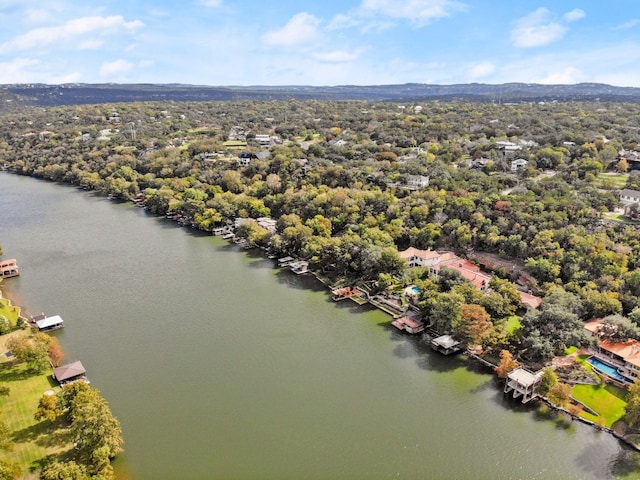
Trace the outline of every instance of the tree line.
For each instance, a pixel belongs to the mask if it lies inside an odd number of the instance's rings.
[[[238,218],[272,217],[278,220],[275,233],[249,221],[235,232],[251,245],[260,246],[274,254],[295,255],[323,274],[356,282],[371,282],[381,293],[409,280],[419,286],[418,304],[424,316],[439,327],[498,351],[504,347],[536,361],[545,361],[570,339],[582,341],[580,321],[617,314],[637,325],[640,288],[638,235],[636,224],[608,221],[604,215],[620,205],[616,191],[600,174],[606,171],[624,174],[630,166],[617,152],[637,148],[638,132],[632,121],[640,106],[626,103],[564,103],[501,105],[455,102],[423,102],[420,106],[365,102],[275,101],[183,103],[155,102],[30,109],[4,114],[0,132],[0,159],[10,171],[75,185],[123,199],[143,198],[147,209],[157,215],[177,215],[188,224],[209,232]],[[397,252],[411,246],[421,249],[447,249],[465,257],[475,252],[487,252],[512,260],[518,267],[511,270],[496,268],[490,295],[480,295],[450,272],[438,280],[419,270],[408,274]],[[525,288],[544,297],[548,308],[524,316],[512,282],[524,280]],[[549,312],[560,296],[579,321],[556,317]],[[505,334],[502,327],[510,315],[522,316],[522,330]],[[409,180],[416,175],[429,178],[429,188],[411,188]],[[278,140],[267,149],[255,141],[256,135],[266,133]],[[640,177],[633,171],[624,177],[628,188],[640,186]],[[516,157],[527,161],[526,167],[512,173],[510,163]],[[571,334],[557,336],[549,325],[565,325]],[[239,165],[238,154],[252,153],[249,164]],[[509,152],[502,147],[505,141],[517,147]],[[228,144],[232,136],[241,143]]]

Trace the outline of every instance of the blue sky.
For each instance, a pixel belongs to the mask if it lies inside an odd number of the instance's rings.
[[[435,84],[527,82],[534,83],[564,83],[597,82],[640,87],[640,0],[545,0],[322,0],[282,0],[274,3],[245,0],[83,0],[0,0],[0,83],[184,83],[206,85],[356,85],[418,82]]]

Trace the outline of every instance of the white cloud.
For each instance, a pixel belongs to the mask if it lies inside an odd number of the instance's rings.
[[[268,45],[276,46],[289,47],[301,46],[309,43],[317,39],[319,35],[319,28],[321,21],[316,17],[305,12],[301,12],[292,17],[283,28],[265,33],[262,37],[263,41]]]
[[[83,36],[94,35],[105,35],[125,31],[133,31],[145,25],[141,21],[137,20],[126,22],[122,16],[96,17],[84,17],[70,20],[59,26],[37,28],[4,43],[0,45],[0,54],[3,54],[40,48],[54,44],[59,44],[65,42],[74,46],[80,43]]]
[[[41,61],[35,59],[25,58],[16,58],[9,62],[0,62],[0,84],[11,83],[30,83],[39,82],[53,84],[71,83],[79,81],[81,75],[77,72],[73,72],[58,74],[54,74],[48,71],[49,65],[43,65]]]
[[[515,26],[511,33],[511,39],[516,47],[525,48],[542,46],[547,45],[561,39],[564,35],[566,31],[566,27],[559,23],[555,22],[550,19],[550,12],[546,9],[541,7],[530,14],[516,21]]]
[[[556,50],[536,55],[523,57],[516,61],[500,64],[497,73],[500,81],[538,83],[550,84],[586,82],[595,82],[621,86],[637,86],[640,78],[637,67],[640,62],[640,45],[636,42],[620,43],[616,42],[608,46],[599,48],[590,46],[566,51]],[[599,62],[594,62],[593,58],[607,59],[607,68],[603,69]]]
[[[470,70],[469,73],[470,78],[475,79],[482,78],[490,75],[496,71],[496,67],[494,63],[486,61],[473,65]]]
[[[575,84],[586,80],[585,74],[578,68],[572,66],[568,66],[560,70],[555,70],[539,80],[539,83],[546,84]]]
[[[313,58],[322,62],[333,63],[341,63],[354,61],[358,58],[359,54],[358,52],[350,52],[342,50],[329,52],[321,53],[317,53],[313,55]]]
[[[39,64],[37,60],[26,58],[18,58],[8,62],[0,62],[0,83],[17,83],[30,82],[33,77],[31,72],[29,72],[29,67],[33,67]]]
[[[51,12],[40,9],[28,9],[23,13],[25,22],[29,24],[41,24],[51,20],[52,19]]]
[[[100,70],[100,75],[103,77],[109,77],[120,76],[129,72],[136,66],[132,63],[122,59],[119,59],[112,62],[106,62],[101,65]]]
[[[340,29],[345,29],[354,27],[358,25],[359,21],[352,17],[345,14],[339,13],[333,17],[333,18],[329,23],[327,27],[329,30]]]
[[[564,14],[563,17],[567,22],[573,22],[581,19],[585,17],[585,13],[582,9],[576,8]]]
[[[104,45],[104,41],[100,39],[88,39],[78,42],[77,47],[78,49],[83,50],[96,50],[103,46]]]
[[[640,19],[632,19],[628,21],[613,28],[615,30],[624,30],[633,28],[640,24]]]
[[[458,11],[463,11],[467,8],[465,4],[451,0],[363,0],[359,10],[364,16],[377,15],[383,15],[395,19],[409,20],[410,22],[419,26],[423,26],[436,19],[447,17]]]
[[[222,0],[199,0],[197,3],[202,6],[210,8],[214,8],[218,7],[222,4]]]

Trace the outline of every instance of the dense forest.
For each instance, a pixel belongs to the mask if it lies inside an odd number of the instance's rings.
[[[123,200],[141,199],[151,214],[175,216],[188,225],[208,232],[242,218],[270,217],[278,221],[274,233],[256,222],[244,222],[235,232],[249,243],[276,255],[290,255],[308,261],[312,271],[353,284],[366,284],[381,294],[414,284],[420,293],[415,302],[424,318],[440,331],[450,331],[488,351],[512,350],[522,361],[544,362],[570,345],[587,344],[582,322],[603,316],[633,337],[640,331],[640,244],[634,204],[621,215],[619,189],[640,189],[640,173],[633,169],[639,134],[640,105],[632,103],[579,102],[480,103],[431,101],[405,104],[358,101],[287,100],[283,101],[151,102],[25,108],[0,114],[0,165],[12,172],[75,185]],[[479,291],[452,270],[433,277],[426,268],[408,269],[398,252],[410,247],[452,251],[463,258],[476,259],[488,254],[503,261],[493,262],[490,289]],[[526,310],[520,302],[518,288],[543,297],[541,308]],[[504,330],[505,321],[517,315],[520,328]]]

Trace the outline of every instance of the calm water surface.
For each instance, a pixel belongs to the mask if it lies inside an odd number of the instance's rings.
[[[270,260],[236,249],[218,238],[195,234],[128,204],[118,204],[69,187],[0,172],[0,238],[6,258],[17,257],[22,276],[4,282],[5,293],[29,313],[61,314],[67,327],[57,333],[70,361],[79,358],[123,425],[126,452],[118,462],[119,476],[135,479],[575,479],[636,478],[637,456],[611,437],[574,422],[561,426],[505,399],[490,374],[468,366],[462,358],[445,358],[433,353],[419,341],[388,329],[389,316],[345,303],[335,304],[315,280],[276,270]]]

